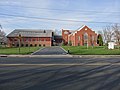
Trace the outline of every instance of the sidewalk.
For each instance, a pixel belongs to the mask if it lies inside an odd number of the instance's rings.
[[[0,57],[33,57],[46,58],[120,58],[120,55],[71,55],[68,54],[64,55],[0,55]]]
[[[120,58],[120,55],[72,55],[72,57],[79,58]]]

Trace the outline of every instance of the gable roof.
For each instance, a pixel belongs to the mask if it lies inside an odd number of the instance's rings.
[[[81,26],[81,27],[74,31],[70,34],[68,35],[74,35],[74,34],[78,32],[76,31],[79,31],[83,29],[85,27],[90,28],[88,26],[84,25]],[[95,32],[94,30],[93,32]]]
[[[78,28],[78,29],[71,32],[72,33],[68,35],[71,35],[77,33],[77,31],[79,31],[87,25],[82,25],[82,26]]]
[[[75,31],[78,31],[85,27],[87,25],[83,25],[80,27]]]
[[[20,34],[22,35],[20,36],[27,37],[52,37],[52,32],[54,31],[50,30],[42,30],[28,29],[15,29],[15,30],[11,32],[11,33],[6,36],[9,37],[16,37]]]

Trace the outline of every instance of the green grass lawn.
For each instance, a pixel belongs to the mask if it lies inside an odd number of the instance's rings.
[[[20,53],[19,52],[19,48],[11,48],[5,47],[7,48],[4,47],[2,48],[0,48],[0,54],[5,54],[10,55],[8,54],[21,54],[25,55],[26,54],[30,54],[35,51],[39,49],[41,48],[39,47],[29,47],[31,48],[27,47],[21,47],[20,49]]]
[[[120,55],[120,49],[116,49],[112,50],[105,49],[105,47],[104,46],[92,47],[94,48],[90,47],[87,49],[87,47],[83,46],[61,46],[67,51],[69,48],[70,54],[77,55]]]

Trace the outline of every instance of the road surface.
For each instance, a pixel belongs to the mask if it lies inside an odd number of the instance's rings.
[[[53,57],[47,58],[31,57],[26,57],[20,58],[16,57],[1,57],[0,60],[0,90],[120,90],[120,59],[118,58],[75,58],[65,57],[57,58]]]

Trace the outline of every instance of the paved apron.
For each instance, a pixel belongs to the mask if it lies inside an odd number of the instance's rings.
[[[55,47],[46,47],[37,51],[38,52],[36,52],[31,55],[63,55],[67,54],[61,47],[57,47],[53,46]]]

